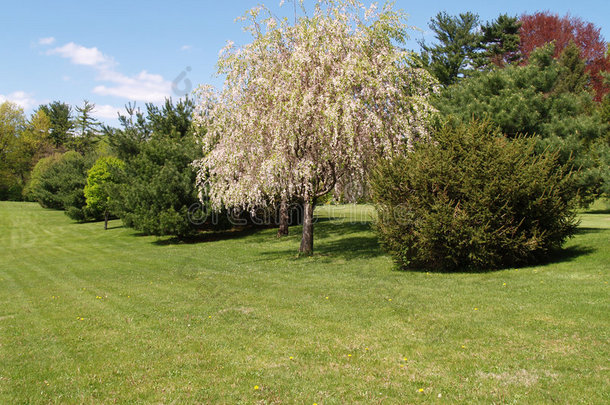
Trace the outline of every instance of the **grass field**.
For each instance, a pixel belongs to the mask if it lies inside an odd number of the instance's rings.
[[[315,256],[298,259],[299,228],[292,228],[290,238],[276,240],[275,230],[217,235],[197,243],[177,243],[171,240],[140,236],[113,220],[107,232],[100,223],[75,224],[61,212],[44,210],[34,204],[1,202],[0,207],[0,403],[300,403],[304,404],[361,403],[610,403],[610,214],[605,207],[582,215],[581,232],[568,243],[566,252],[544,266],[471,274],[449,274],[394,271],[390,259],[380,251],[368,223],[353,224],[345,219],[323,220],[316,225]],[[344,207],[342,213],[368,214],[368,207]],[[328,207],[316,210],[321,219],[328,215]]]

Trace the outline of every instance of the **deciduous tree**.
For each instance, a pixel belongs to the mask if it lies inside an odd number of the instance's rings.
[[[19,155],[18,151],[19,139],[24,129],[26,121],[23,111],[20,107],[13,103],[6,101],[0,105],[0,199],[20,199],[22,183],[16,166],[18,165]]]
[[[107,230],[108,221],[111,210],[111,205],[110,188],[118,183],[121,176],[121,172],[124,168],[124,162],[117,158],[111,156],[99,158],[89,170],[87,174],[87,183],[84,188],[84,194],[87,206],[93,213],[102,213],[104,220],[104,229]]]
[[[252,43],[239,48],[230,43],[220,56],[218,72],[226,76],[224,89],[217,95],[206,86],[200,90],[201,99],[195,119],[209,129],[203,140],[204,158],[198,162],[200,184],[215,206],[241,206],[247,209],[294,200],[301,201],[305,209],[300,254],[313,253],[313,212],[317,200],[334,189],[336,184],[350,175],[364,180],[372,161],[379,156],[399,153],[419,139],[427,139],[427,117],[431,110],[427,97],[434,88],[434,81],[426,71],[408,67],[411,54],[396,47],[408,36],[403,14],[387,5],[382,9],[366,8],[358,1],[320,1],[311,15],[301,14],[292,25],[287,19],[279,20],[263,7],[254,8],[245,14],[246,28],[252,35]]]

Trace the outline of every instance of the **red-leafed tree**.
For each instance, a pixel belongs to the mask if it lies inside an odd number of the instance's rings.
[[[572,40],[580,49],[580,55],[586,63],[586,69],[591,78],[591,86],[595,93],[595,101],[600,101],[610,90],[610,86],[605,85],[601,72],[610,70],[610,57],[607,53],[608,45],[601,35],[600,30],[594,24],[584,21],[580,18],[568,15],[561,17],[546,11],[529,15],[525,14],[521,16],[520,43],[520,51],[526,63],[533,50],[549,42],[555,41],[555,55],[557,59]]]

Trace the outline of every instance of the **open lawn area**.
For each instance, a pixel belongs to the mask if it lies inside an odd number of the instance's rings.
[[[274,229],[214,235],[196,243],[178,243],[173,240],[142,236],[112,220],[106,232],[101,223],[75,224],[61,212],[41,209],[37,204],[0,202],[0,403],[299,403],[303,404],[364,403],[610,403],[610,212],[603,204],[582,215],[580,233],[568,242],[565,252],[543,266],[478,273],[450,273],[402,272],[394,270],[391,259],[378,248],[377,240],[368,223],[351,223],[348,212],[365,219],[371,207],[340,207],[347,218],[328,220],[329,207],[317,208],[314,257],[297,259],[300,229],[291,227],[291,236],[278,240]]]

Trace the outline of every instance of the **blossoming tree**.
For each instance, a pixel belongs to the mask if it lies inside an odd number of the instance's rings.
[[[380,9],[375,6],[367,7],[357,0],[322,0],[317,2],[312,15],[308,15],[301,3],[301,14],[292,23],[287,19],[278,19],[262,5],[249,11],[242,17],[253,41],[241,48],[229,43],[219,56],[219,73],[226,77],[223,90],[217,93],[209,86],[201,86],[195,120],[208,129],[203,139],[204,158],[197,162],[200,186],[215,206],[239,206],[246,209],[297,200],[304,204],[303,231],[300,254],[313,253],[313,213],[316,201],[345,179],[366,181],[367,170],[377,158],[403,152],[416,141],[427,137],[427,124],[431,109],[427,99],[436,84],[429,74],[410,65],[411,53],[396,47],[406,39],[408,27],[404,23],[404,14],[387,5]]]

